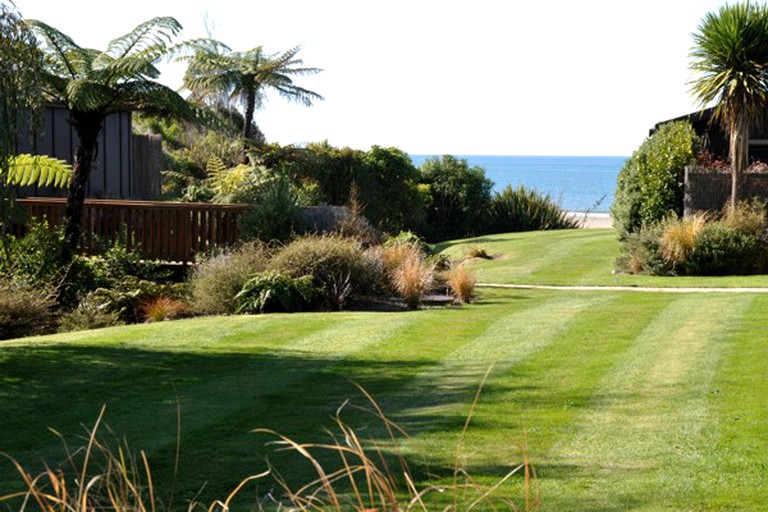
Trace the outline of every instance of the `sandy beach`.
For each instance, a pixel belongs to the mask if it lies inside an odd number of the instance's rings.
[[[571,217],[578,219],[582,228],[589,229],[594,229],[609,228],[613,227],[613,222],[609,213],[596,213],[574,212],[568,212],[567,214]]]

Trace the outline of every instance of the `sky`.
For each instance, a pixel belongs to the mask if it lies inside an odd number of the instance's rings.
[[[724,0],[552,0],[544,1],[460,0],[205,0],[14,0],[23,17],[41,20],[73,38],[80,45],[104,50],[110,40],[131,31],[138,24],[156,16],[174,16],[184,27],[180,40],[211,36],[240,52],[259,46],[272,54],[300,45],[305,66],[324,69],[320,74],[296,78],[296,83],[325,97],[311,108],[289,103],[271,94],[254,118],[270,142],[297,144],[327,140],[333,145],[368,150],[372,145],[395,146],[411,154],[498,155],[630,155],[642,142],[654,124],[699,109],[688,91],[691,39],[705,13],[716,10]],[[184,64],[163,64],[162,83],[180,89]]]

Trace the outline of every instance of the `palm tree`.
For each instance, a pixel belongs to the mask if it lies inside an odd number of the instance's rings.
[[[72,175],[64,217],[65,233],[63,260],[68,261],[74,252],[81,232],[81,220],[87,183],[97,148],[97,141],[105,118],[114,112],[137,111],[164,114],[190,115],[192,110],[187,102],[175,91],[155,81],[160,74],[155,64],[173,50],[171,42],[181,29],[180,23],[169,17],[157,17],[141,24],[129,33],[110,42],[104,51],[82,48],[69,37],[40,21],[31,20],[27,22],[41,42],[44,55],[43,91],[48,100],[68,106],[70,113],[70,121],[79,139],[75,152]]]
[[[694,45],[690,54],[692,60],[690,68],[696,76],[690,82],[692,95],[703,107],[716,102],[713,119],[720,121],[729,134],[732,175],[731,206],[735,206],[740,194],[741,176],[748,163],[748,148],[750,127],[764,118],[765,109],[768,105],[768,7],[747,2],[733,5],[726,4],[717,11],[706,14],[693,37]]]
[[[268,89],[272,89],[288,100],[297,102],[306,106],[311,106],[314,100],[323,100],[322,95],[294,84],[292,77],[319,73],[322,69],[303,67],[303,60],[296,57],[301,48],[297,46],[279,54],[266,54],[261,45],[245,52],[235,52],[222,43],[212,40],[201,41],[193,55],[180,58],[189,62],[184,79],[184,85],[192,94],[192,98],[216,105],[231,101],[239,103],[244,110],[244,119],[242,136],[244,141],[250,140],[254,133],[254,123],[253,119],[256,108],[262,104]]]

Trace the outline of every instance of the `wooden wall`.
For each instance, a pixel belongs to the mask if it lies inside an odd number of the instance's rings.
[[[159,195],[159,175],[162,158],[161,142],[157,139],[144,138],[138,143],[139,153],[134,150],[131,116],[130,112],[111,114],[106,118],[98,142],[94,165],[88,182],[87,197],[105,199],[156,199]],[[35,148],[24,136],[20,144],[20,152],[44,154],[64,160],[71,164],[78,141],[77,134],[69,122],[69,112],[65,107],[52,105],[46,107],[43,112],[41,126],[41,134]],[[19,190],[19,197],[43,196],[48,197],[65,196],[66,192],[40,187],[26,187]]]

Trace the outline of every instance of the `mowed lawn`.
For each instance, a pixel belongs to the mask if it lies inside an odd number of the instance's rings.
[[[366,404],[353,381],[372,393],[386,413],[412,435],[405,448],[421,479],[429,472],[451,476],[463,424],[483,374],[492,367],[459,457],[462,468],[485,483],[492,483],[521,461],[523,450],[535,466],[543,510],[768,510],[768,348],[765,331],[768,295],[733,293],[664,293],[480,289],[476,303],[463,307],[400,313],[334,313],[201,318],[0,343],[0,449],[33,468],[44,458],[53,465],[62,460],[61,441],[47,429],[54,428],[72,445],[105,403],[108,426],[134,448],[148,451],[160,488],[169,483],[176,440],[176,408],[181,408],[181,457],[176,499],[191,499],[205,483],[200,500],[222,499],[243,477],[264,470],[266,455],[291,479],[305,479],[309,473],[297,458],[264,445],[271,438],[251,431],[258,427],[272,428],[304,442],[321,440],[337,408],[349,398],[354,406]],[[482,245],[501,258],[476,264],[483,282],[612,285],[611,263],[617,249],[612,230],[511,234],[449,244],[456,255],[470,245]],[[688,280],[686,286],[763,286],[765,277]],[[350,408],[349,419],[363,436],[382,436],[379,424]],[[8,462],[0,462],[0,491],[9,492],[18,482]],[[522,497],[522,478],[514,478],[497,491],[502,496]],[[653,282],[677,287],[676,277]]]

